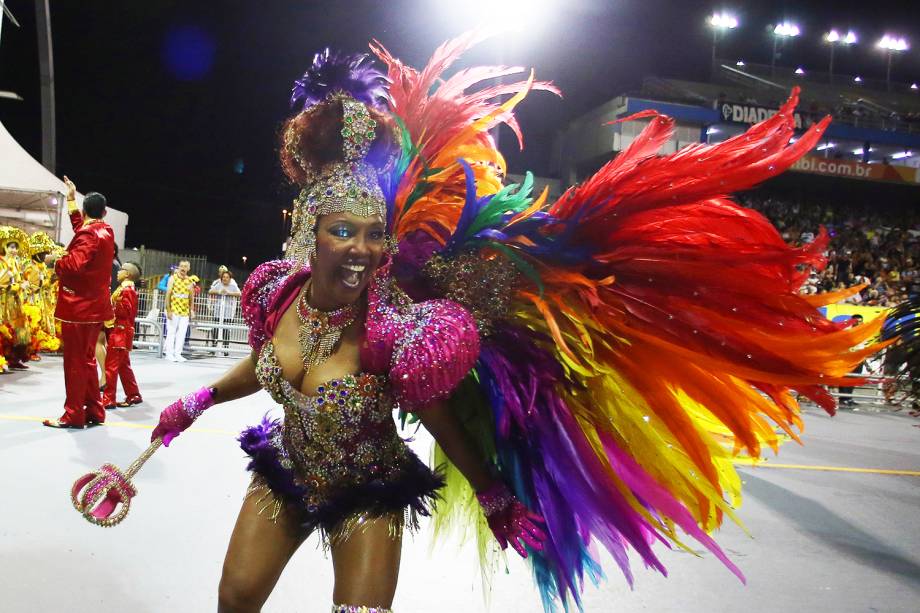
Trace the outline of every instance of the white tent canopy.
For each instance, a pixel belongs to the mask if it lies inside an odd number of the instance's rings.
[[[65,205],[66,188],[63,181],[50,172],[21,147],[0,121],[0,225],[13,225],[30,232],[42,230],[66,245],[73,235]],[[124,247],[125,232],[128,222],[128,214],[109,207],[106,220],[113,228],[116,242],[120,248]],[[83,195],[77,193],[77,203],[82,204]]]

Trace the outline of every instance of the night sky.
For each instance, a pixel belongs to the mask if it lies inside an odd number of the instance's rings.
[[[462,12],[471,2],[452,3],[416,0],[311,2],[289,0],[184,2],[169,0],[138,2],[52,0],[51,5],[57,103],[57,174],[68,174],[82,191],[103,191],[113,206],[131,215],[126,244],[208,255],[212,261],[236,264],[247,254],[250,264],[277,256],[282,242],[281,209],[288,207],[296,190],[285,184],[276,159],[277,128],[287,115],[290,86],[322,46],[361,52],[374,37],[405,62],[420,68],[438,44],[473,26],[487,15]],[[920,81],[920,24],[909,2],[738,2],[722,5],[696,1],[624,0],[570,0],[558,3],[543,22],[526,27],[524,32],[487,41],[468,54],[460,66],[489,63],[534,66],[539,78],[552,80],[564,90],[564,100],[536,91],[518,109],[525,136],[525,152],[518,153],[507,131],[501,138],[511,172],[548,173],[552,138],[569,120],[619,94],[637,89],[644,75],[704,80],[708,75],[712,39],[704,19],[716,8],[734,9],[743,25],[720,42],[720,56],[769,64],[771,39],[766,26],[784,18],[797,20],[805,34],[788,46],[778,62],[826,71],[828,50],[819,38],[829,27],[856,29],[864,44],[837,52],[834,71],[884,80],[885,57],[872,46],[887,30],[907,36],[914,47],[895,61],[892,80]],[[0,119],[27,150],[40,160],[40,109],[37,47],[33,0],[5,0],[23,26],[4,23],[0,48],[0,89],[16,91],[25,101],[0,100]]]

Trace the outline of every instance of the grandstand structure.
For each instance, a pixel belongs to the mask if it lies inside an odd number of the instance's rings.
[[[723,61],[716,61],[709,83],[657,77],[646,77],[639,90],[616,97],[573,121],[558,137],[555,149],[554,170],[564,186],[577,183],[609,160],[612,154],[626,148],[647,123],[647,119],[605,125],[640,111],[653,109],[676,119],[675,135],[662,151],[668,153],[697,142],[716,143],[740,134],[751,125],[768,117],[785,101],[794,85],[802,88],[795,126],[803,131],[828,113],[834,119],[821,142],[792,169],[796,173],[840,179],[920,187],[920,89],[915,85],[870,81],[851,75],[796,71],[792,69]]]

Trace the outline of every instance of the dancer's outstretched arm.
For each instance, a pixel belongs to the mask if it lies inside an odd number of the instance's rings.
[[[218,393],[214,404],[230,401],[250,395],[261,389],[255,373],[255,365],[257,361],[257,355],[253,351],[248,358],[241,360],[230,369],[219,379],[210,386],[217,389]]]
[[[240,361],[215,382],[179,399],[161,411],[159,422],[152,434],[151,439],[162,438],[164,446],[168,446],[172,439],[191,426],[201,413],[216,404],[233,400],[247,396],[259,390],[260,386],[255,373],[256,356],[254,352],[249,358]]]

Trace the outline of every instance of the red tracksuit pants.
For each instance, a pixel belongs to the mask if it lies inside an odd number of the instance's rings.
[[[116,404],[117,384],[120,378],[126,397],[140,396],[140,391],[130,363],[130,350],[118,347],[108,347],[105,364],[106,388],[103,397],[103,405],[108,406]]]
[[[63,420],[74,425],[85,425],[88,420],[102,423],[105,419],[105,413],[101,399],[95,354],[96,341],[102,328],[102,323],[79,323],[61,322],[61,332],[63,348],[63,363],[66,395]]]

